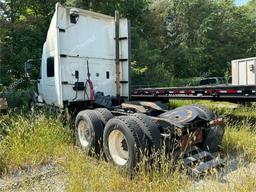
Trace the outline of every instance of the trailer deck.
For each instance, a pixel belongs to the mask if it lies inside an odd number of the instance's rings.
[[[145,88],[139,88],[133,90],[131,96],[133,100],[141,100],[141,99],[145,100],[156,101],[156,100],[167,101],[170,99],[190,99],[192,100],[201,99],[219,101],[242,102],[252,102],[256,101],[256,85],[248,85],[238,86],[230,85],[220,86],[199,86],[179,87]]]

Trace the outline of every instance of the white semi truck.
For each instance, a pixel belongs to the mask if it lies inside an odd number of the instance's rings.
[[[139,163],[143,156],[154,157],[159,155],[164,147],[165,152],[179,154],[184,151],[184,165],[189,167],[195,163],[199,163],[190,170],[200,172],[219,165],[224,162],[211,154],[217,150],[223,136],[224,131],[222,119],[216,117],[213,113],[203,106],[199,105],[194,105],[182,107],[168,111],[154,103],[142,101],[130,101],[130,25],[128,20],[124,18],[120,19],[117,11],[114,17],[80,9],[64,7],[57,2],[55,10],[43,48],[39,78],[37,82],[37,90],[30,101],[30,107],[46,105],[62,109],[67,109],[74,117],[76,144],[89,153],[98,153],[103,152],[107,160],[122,168],[134,169]],[[31,70],[31,60],[25,64],[27,75]]]

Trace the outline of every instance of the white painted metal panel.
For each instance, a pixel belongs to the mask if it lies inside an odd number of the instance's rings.
[[[93,83],[94,88],[94,92],[104,92],[105,95],[115,95],[115,86],[113,83],[115,80],[115,66],[111,62],[107,61],[102,62],[101,60],[97,59],[88,59],[76,57],[68,57],[64,58],[61,58],[62,78],[62,82],[68,82],[67,84],[63,84],[63,100],[74,101],[78,101],[89,100],[88,96],[90,95],[88,84],[86,90],[78,91],[73,91],[74,84],[77,80],[75,77],[75,71],[79,71],[79,77],[78,81],[86,84],[87,78],[88,80],[87,73],[88,73],[87,68],[87,59],[88,61],[89,70],[90,74],[90,78]],[[107,73],[109,73],[109,78],[107,78]]]
[[[256,85],[255,82],[255,60],[251,59],[253,60],[248,60],[247,63],[247,84],[250,85]]]
[[[55,53],[57,42],[56,35],[57,31],[56,27],[57,13],[56,11],[53,17],[47,34],[47,38],[45,43],[44,43],[42,56],[41,63],[41,78],[38,85],[39,93],[41,97],[47,104],[52,105],[56,105],[56,106],[60,105],[59,98],[59,94],[58,83],[59,75],[56,63],[58,63],[58,61],[56,57],[55,58],[56,52]],[[49,58],[50,57],[54,57],[54,64],[55,62],[54,69],[54,77],[47,77],[47,58]]]
[[[120,59],[126,59],[122,61],[121,62],[121,71],[120,69],[121,75],[121,82],[124,82],[122,83],[121,84],[121,96],[124,97],[129,97],[130,82],[129,75],[130,71],[130,67],[129,65],[130,63],[129,42],[130,44],[129,23],[127,19],[120,19],[120,32],[119,30],[121,40],[120,41]]]
[[[239,76],[238,63],[235,59],[233,62],[232,60],[232,85],[239,85]]]
[[[252,58],[247,58],[243,59],[235,60],[232,61],[232,85],[256,85],[256,57]]]
[[[64,16],[59,18],[60,21],[66,20],[64,28],[65,32],[60,32],[60,50],[61,54],[65,54],[73,56],[96,58],[115,60],[114,49],[114,19],[111,17],[101,17],[100,13],[96,18],[94,13],[92,16],[91,12],[83,11],[85,10],[80,10],[78,20],[76,24],[70,23],[70,18],[69,14],[61,14]],[[69,9],[62,8],[61,12],[69,13]]]
[[[43,51],[42,58],[42,74],[46,73],[46,62],[48,56],[54,56],[55,68],[55,76],[47,80],[44,75],[41,80],[43,83],[40,95],[42,95],[44,100],[47,104],[53,104],[59,107],[63,107],[63,101],[67,101],[71,102],[85,100],[83,101],[89,100],[87,96],[89,93],[83,90],[75,92],[73,88],[76,81],[87,83],[86,82],[88,78],[87,60],[89,64],[90,78],[94,87],[94,92],[104,92],[104,94],[114,96],[116,95],[115,82],[116,78],[115,67],[115,25],[113,17],[108,16],[80,9],[75,9],[79,16],[77,19],[77,23],[75,24],[70,21],[70,14],[74,9],[64,7],[57,3],[55,13],[50,25]],[[127,37],[127,39],[120,42],[120,58],[128,60],[121,63],[121,81],[125,81],[129,82],[129,49],[128,32],[129,28],[127,19],[120,19],[120,37]],[[121,84],[121,96],[129,97],[129,83]],[[76,79],[74,75],[75,71],[79,71],[79,79]],[[51,89],[46,86],[47,82],[51,85]]]
[[[239,85],[246,85],[247,83],[247,70],[246,61],[241,61],[239,62],[238,60],[239,79]]]

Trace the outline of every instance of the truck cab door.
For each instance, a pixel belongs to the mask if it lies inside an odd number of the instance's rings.
[[[45,102],[46,104],[53,105],[57,105],[57,96],[56,75],[55,66],[54,57],[47,54],[48,55],[43,58],[42,57],[42,62],[41,66],[42,72],[42,77],[38,84],[38,88],[39,94]]]

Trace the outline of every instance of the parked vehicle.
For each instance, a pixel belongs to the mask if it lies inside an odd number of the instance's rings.
[[[30,108],[45,105],[67,110],[74,118],[76,144],[89,153],[95,152],[97,154],[103,151],[107,160],[122,168],[135,169],[143,157],[155,157],[160,155],[162,148],[168,153],[174,152],[178,154],[184,153],[184,164],[188,167],[201,160],[203,162],[190,169],[196,172],[201,172],[219,165],[224,162],[211,154],[216,151],[224,133],[222,119],[218,118],[204,106],[198,105],[193,105],[182,107],[168,111],[164,109],[155,103],[147,102],[143,99],[139,101],[131,101],[130,88],[131,81],[130,76],[130,22],[124,18],[120,18],[117,11],[113,17],[93,12],[75,8],[66,8],[57,3],[54,15],[52,19],[43,49],[40,71],[40,76],[37,82],[38,91],[30,98]],[[26,63],[26,73],[29,74],[31,63],[30,61]]]
[[[208,77],[206,78],[205,78],[201,80],[200,80],[199,84],[200,86],[211,85],[225,85],[227,84],[226,80],[222,77]]]

